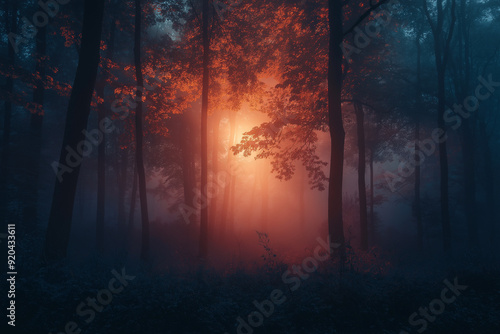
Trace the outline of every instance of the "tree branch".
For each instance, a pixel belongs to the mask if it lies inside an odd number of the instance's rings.
[[[377,4],[373,5],[371,4],[371,0],[370,2],[371,6],[366,12],[362,14],[354,24],[346,31],[343,34],[344,37],[350,33],[369,16],[375,10],[382,5],[388,2],[390,0],[380,0]]]

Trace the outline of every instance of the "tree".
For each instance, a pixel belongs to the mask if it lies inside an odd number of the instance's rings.
[[[343,31],[343,1],[339,0],[329,0],[329,33],[330,37],[328,59],[328,108],[329,130],[331,141],[331,150],[329,183],[328,194],[328,224],[330,241],[340,244],[340,256],[342,263],[345,261],[345,246],[342,209],[343,172],[345,135],[342,117],[342,106],[343,56],[341,47],[344,38]]]
[[[33,93],[34,112],[33,110],[30,116],[28,148],[28,158],[26,166],[29,170],[26,179],[27,190],[26,207],[24,208],[23,219],[25,226],[35,226],[37,221],[38,192],[39,170],[39,166],[42,141],[42,127],[44,115],[44,106],[45,90],[44,85],[46,73],[47,56],[46,47],[47,43],[46,41],[47,31],[46,27],[40,28],[36,37],[36,65],[35,67],[36,83]]]
[[[376,4],[370,3],[370,7],[364,13],[360,15],[352,26],[344,32],[344,16],[343,7],[346,3],[341,0],[329,0],[329,33],[330,37],[329,44],[328,77],[328,109],[329,129],[331,140],[331,153],[328,200],[328,215],[329,235],[331,241],[341,245],[339,249],[342,263],[345,258],[343,221],[342,217],[343,173],[345,135],[342,116],[342,97],[344,74],[344,58],[342,50],[343,41],[345,35],[350,33],[375,10],[387,1],[381,0]]]
[[[181,121],[182,127],[184,130],[181,135],[182,165],[183,186],[184,196],[184,207],[193,210],[194,202],[194,190],[196,186],[196,180],[194,154],[194,147],[193,143],[195,135],[195,131],[192,128],[191,112],[185,111],[182,116]],[[188,219],[190,224],[195,222],[196,216],[190,212]]]
[[[363,251],[368,251],[368,217],[367,210],[366,187],[366,182],[365,178],[366,170],[366,145],[365,140],[364,117],[364,112],[363,107],[359,102],[355,102],[354,106],[356,118],[357,130],[358,152],[358,190],[359,196],[360,218],[360,246]]]
[[[477,216],[476,181],[476,158],[475,154],[476,138],[476,125],[477,119],[476,115],[470,115],[472,116],[461,124],[461,143],[463,163],[464,190],[464,206],[470,246],[474,248],[477,246],[478,228],[476,220]],[[457,101],[463,101],[470,94],[471,86],[471,78],[473,67],[471,53],[471,29],[473,12],[468,4],[465,0],[460,0],[458,15],[457,49],[454,53],[457,59],[451,58],[451,70],[455,88],[454,90]]]
[[[229,169],[234,158],[232,156],[231,152],[231,148],[234,144],[235,135],[236,129],[236,112],[230,112],[229,117],[230,129],[229,140],[229,144],[227,152],[227,157],[226,166],[228,167],[226,177],[227,175],[227,183],[225,183],[224,192],[223,203],[221,215],[221,220],[220,233],[222,238],[224,239],[230,229],[228,214],[230,209],[231,191],[234,189],[233,184],[235,183],[235,179],[233,173]]]
[[[149,220],[147,199],[146,186],[143,152],[143,116],[142,114],[144,83],[142,71],[141,56],[141,13],[141,0],[135,0],[135,27],[134,50],[134,57],[136,73],[137,90],[136,91],[136,100],[137,104],[135,117],[136,135],[136,164],[138,179],[139,193],[141,209],[142,234],[141,253],[141,260],[146,261],[149,256]]]
[[[69,102],[65,125],[64,137],[59,160],[58,168],[63,168],[69,161],[67,148],[74,150],[86,140],[83,132],[87,127],[90,106],[95,84],[100,57],[100,47],[104,4],[104,0],[86,0],[84,4],[84,15],[82,31],[82,37],[79,60],[75,78]],[[71,172],[64,173],[65,169],[58,170],[63,180],[56,180],[44,247],[44,257],[48,262],[66,257],[69,241],[76,188],[81,165],[78,162]]]
[[[220,112],[216,111],[212,116],[213,117],[212,124],[213,131],[212,140],[212,166],[211,164],[213,178],[216,179],[218,171],[219,149],[219,138],[220,122],[221,116]],[[215,227],[217,219],[217,196],[214,197],[209,208],[210,212],[209,222],[211,222],[212,226],[212,233]]]
[[[415,94],[415,111],[416,109],[415,118],[415,160],[420,159],[417,155],[418,150],[420,149],[419,145],[420,141],[421,116],[419,114],[422,108],[422,91],[421,68],[421,61],[422,51],[421,40],[422,34],[421,30],[417,28],[418,30],[416,36],[417,60],[417,68],[416,70],[417,78]],[[421,166],[419,162],[415,167],[415,174],[414,197],[413,210],[417,223],[417,245],[419,250],[423,251],[424,238],[421,203]]]
[[[444,118],[446,109],[446,85],[445,81],[446,75],[446,68],[448,64],[451,49],[450,45],[453,35],[456,18],[455,12],[456,2],[455,0],[448,0],[446,8],[449,9],[451,17],[449,21],[447,32],[444,31],[445,17],[446,13],[443,7],[443,0],[437,0],[436,7],[436,21],[434,21],[429,10],[427,0],[423,0],[424,12],[431,29],[434,40],[434,48],[435,62],[437,73],[437,87],[438,93],[437,124],[439,128],[445,131],[445,122]],[[449,206],[449,183],[448,166],[447,145],[445,140],[441,140],[439,144],[440,180],[441,219],[443,234],[443,246],[446,253],[451,252],[451,230]]]
[[[202,0],[202,27],[203,49],[203,62],[202,95],[201,118],[201,187],[202,198],[207,199],[208,175],[208,107],[209,85],[209,72],[210,50],[209,25],[209,0]],[[200,231],[199,250],[199,256],[201,259],[205,259],[208,253],[208,205],[203,205],[201,209]]]
[[[279,102],[268,103],[275,108],[277,103],[280,112],[268,112],[273,120],[246,133],[241,143],[235,147],[235,152],[243,151],[245,155],[249,155],[251,151],[258,150],[262,152],[258,157],[272,158],[273,171],[278,171],[278,178],[289,179],[293,174],[293,162],[300,159],[308,171],[313,187],[322,190],[325,179],[322,169],[324,164],[315,153],[317,137],[314,130],[329,131],[331,141],[328,198],[328,234],[332,242],[340,245],[338,250],[341,260],[345,259],[344,231],[342,214],[343,172],[345,141],[345,134],[342,109],[343,96],[347,94],[344,85],[344,79],[349,73],[349,65],[343,53],[343,42],[346,36],[354,32],[357,26],[370,17],[372,12],[388,1],[381,0],[376,3],[360,3],[345,11],[343,7],[353,4],[340,0],[328,0],[328,22],[324,22],[321,4],[316,2],[310,3],[305,11],[298,10],[294,3],[288,17],[300,21],[302,29],[289,29],[294,25],[279,17],[280,23],[274,23],[279,29],[274,37],[277,45],[288,51],[300,49],[300,52],[288,52],[284,58],[276,61],[278,67],[282,72],[279,76],[280,82],[272,93]],[[301,144],[299,149],[280,149],[280,145],[287,140]],[[280,115],[284,103],[287,107],[287,116]],[[269,135],[268,127],[276,127],[275,135]],[[290,96],[285,99],[281,96],[284,92]],[[329,44],[327,49],[322,49],[325,43]],[[294,37],[282,39],[282,35]],[[323,88],[326,79],[328,89]],[[343,29],[346,24],[350,24],[349,28]],[[288,131],[283,131],[286,126]]]
[[[3,212],[7,212],[9,197],[7,184],[10,171],[9,166],[11,138],[11,124],[13,105],[12,97],[14,90],[14,79],[15,51],[12,45],[9,43],[7,52],[8,56],[8,71],[5,86],[5,90],[7,95],[4,104],[3,125],[2,148],[0,167],[0,175],[1,201],[0,206]],[[7,33],[12,32],[16,33],[18,24],[18,10],[16,4],[13,4],[11,10],[9,10],[9,1],[4,1],[5,28]]]

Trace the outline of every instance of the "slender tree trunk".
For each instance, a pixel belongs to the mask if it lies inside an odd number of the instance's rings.
[[[102,133],[102,141],[97,148],[98,152],[97,157],[97,199],[96,222],[96,246],[98,252],[103,252],[104,248],[104,231],[105,209],[105,186],[106,182],[105,177],[106,164],[105,159],[105,145],[106,138],[105,133]],[[97,83],[96,90],[96,95],[100,97],[104,97],[105,75],[103,70],[101,81]],[[97,108],[98,120],[97,124],[100,124],[105,118],[105,108],[102,104],[98,104]]]
[[[135,205],[136,207],[137,195],[138,181],[137,168],[134,163],[134,169],[132,183],[133,184],[131,193],[130,204],[130,208],[128,220],[128,237],[130,238],[132,233],[134,229]]]
[[[65,130],[58,168],[69,163],[67,147],[75,151],[79,143],[85,140],[83,132],[87,127],[90,105],[94,89],[100,57],[100,45],[104,6],[104,0],[86,0],[84,4],[84,15],[79,63],[69,103],[65,126]],[[71,173],[59,173],[55,183],[54,193],[46,235],[44,254],[46,260],[51,261],[66,257],[71,228],[75,194],[81,163],[77,163]]]
[[[417,35],[416,47],[417,45],[417,78],[416,101],[415,130],[415,160],[421,162],[416,159],[420,159],[417,153],[420,149],[419,145],[420,139],[420,117],[419,113],[422,109],[422,102],[421,98],[422,94],[421,85],[421,46],[420,41],[421,35],[419,31]],[[417,247],[421,252],[423,249],[423,226],[421,206],[421,163],[417,163],[415,167],[415,184],[414,188],[415,192],[414,207],[414,213],[417,225]]]
[[[119,172],[117,176],[118,186],[118,220],[120,225],[126,230],[127,224],[125,218],[125,196],[127,188],[126,185],[127,185],[128,173],[128,149],[122,149],[120,151]]]
[[[227,229],[228,223],[227,219],[230,203],[230,195],[232,186],[231,186],[234,181],[234,176],[232,175],[230,167],[233,159],[233,155],[230,149],[234,144],[234,140],[236,131],[236,116],[235,112],[230,112],[229,117],[230,127],[230,131],[228,153],[226,165],[226,169],[229,174],[227,178],[228,182],[225,184],[223,204],[221,214],[221,237],[224,239],[227,233]]]
[[[117,176],[118,190],[117,200],[118,214],[118,220],[124,230],[124,235],[126,235],[127,226],[127,222],[125,218],[125,197],[127,190],[127,178],[128,172],[129,152],[129,148],[119,149],[120,146],[116,140],[116,146],[118,149],[118,153],[116,156],[117,167],[115,168]],[[116,26],[117,22],[116,17],[112,17],[109,30],[109,37],[108,58],[111,62],[115,57]],[[109,68],[106,68],[106,77],[110,76]],[[110,5],[115,5],[115,1],[110,1]]]
[[[11,129],[12,107],[12,103],[11,99],[6,99],[4,103],[4,124],[2,140],[2,162],[1,166],[2,170],[2,175],[6,176],[9,156],[10,134]],[[9,1],[5,1],[5,8],[4,8],[6,24],[6,32],[17,32],[17,19],[18,13],[17,6],[13,4],[13,8],[9,8]],[[10,68],[10,72],[6,80],[5,90],[12,96],[14,89],[14,80],[13,78],[14,74],[13,69],[15,62],[15,51],[10,43],[7,50]]]
[[[255,211],[257,210],[254,210],[256,201],[256,196],[259,178],[258,177],[258,171],[257,164],[255,164],[254,169],[254,181],[252,187],[250,199],[250,204],[249,209],[250,207],[250,212],[249,219],[253,221],[255,216]]]
[[[231,175],[230,192],[229,214],[228,219],[229,224],[228,225],[228,230],[230,234],[234,234],[235,222],[235,191],[236,187],[235,187],[238,179],[238,175]],[[232,142],[234,144],[236,140],[236,128],[237,130],[236,120],[234,120],[234,124]]]
[[[465,213],[468,231],[470,247],[475,248],[478,246],[478,235],[476,200],[476,183],[475,146],[476,140],[475,125],[476,119],[475,115],[471,115],[470,119],[462,124],[462,131],[463,137],[462,144],[464,172]],[[460,5],[460,20],[459,24],[460,40],[463,47],[463,59],[459,64],[464,74],[461,81],[462,89],[461,100],[465,99],[469,93],[471,65],[470,62],[470,39],[467,28],[468,24],[466,14],[466,0],[461,0]],[[462,56],[462,49],[460,53]]]
[[[2,212],[2,219],[4,224],[16,223],[18,218],[13,215],[10,209],[10,203],[12,199],[11,189],[8,183],[12,181],[10,173],[13,163],[10,159],[10,144],[11,120],[13,108],[12,103],[12,98],[14,90],[14,78],[15,52],[12,46],[9,42],[7,46],[8,65],[10,65],[6,79],[5,90],[9,96],[5,99],[3,113],[3,125],[2,148],[0,164],[0,212]],[[16,3],[12,1],[11,8],[9,8],[10,1],[4,1],[5,28],[7,33],[11,31],[17,33],[17,24],[18,12]]]
[[[229,234],[230,234],[234,233],[235,223],[235,188],[237,181],[237,175],[233,175],[231,182],[229,210],[228,219],[228,230]]]
[[[443,234],[443,246],[446,253],[451,252],[451,229],[449,207],[449,179],[448,170],[447,147],[446,140],[439,144],[440,179],[440,188],[441,214]],[[443,117],[446,109],[445,102],[445,71],[441,66],[438,70],[438,127],[445,130],[445,126]]]
[[[364,123],[364,113],[363,106],[356,102],[354,105],[356,117],[357,127],[358,155],[358,183],[359,201],[360,223],[360,246],[363,251],[368,251],[368,219],[367,210],[366,187],[366,182],[365,178],[366,170],[366,163]]]
[[[428,21],[431,26],[433,32],[434,42],[435,59],[437,74],[438,90],[437,123],[439,128],[446,131],[444,117],[446,109],[446,93],[445,89],[446,69],[450,52],[450,44],[453,33],[455,22],[455,0],[452,0],[451,9],[451,20],[447,36],[444,36],[443,27],[445,14],[443,10],[443,5],[442,0],[438,0],[436,8],[437,12],[437,19],[435,25],[433,22],[427,8],[427,0],[423,0]],[[443,244],[444,250],[447,254],[451,254],[451,230],[449,206],[449,178],[447,152],[447,145],[445,139],[439,143],[440,187],[441,216],[443,235]]]
[[[39,171],[39,167],[42,139],[42,127],[44,115],[43,113],[44,101],[44,92],[45,94],[44,84],[46,64],[46,26],[39,29],[36,39],[36,52],[37,54],[35,72],[37,77],[36,84],[33,94],[33,101],[37,108],[38,113],[32,113],[30,117],[28,147],[29,154],[26,167],[29,170],[26,176],[27,188],[27,193],[26,204],[23,215],[24,225],[31,229],[37,225],[38,189]]]
[[[141,31],[142,21],[141,17],[142,13],[141,6],[141,0],[135,0],[135,37],[134,54],[136,73],[137,88],[136,95],[136,101],[137,103],[135,119],[136,131],[136,161],[139,187],[139,191],[141,210],[142,233],[141,254],[141,259],[145,262],[149,257],[149,220],[147,198],[145,172],[143,158],[143,121],[142,108],[143,104],[142,100],[143,94],[143,79],[141,59]]]
[[[218,171],[219,147],[219,134],[220,116],[220,112],[215,112],[213,116],[213,132],[212,155],[212,167],[213,183],[215,184],[216,179]],[[218,195],[217,197],[217,193],[212,199],[210,207],[210,216],[209,220],[212,225],[212,233],[214,232],[216,223],[217,213],[217,201]]]
[[[196,183],[194,160],[194,151],[192,143],[194,137],[188,112],[185,112],[182,116],[183,131],[182,136],[183,179],[184,200],[184,204],[188,207],[194,210],[194,191]],[[194,224],[196,220],[196,216],[190,213],[189,218],[189,223]]]
[[[474,125],[469,123],[475,121],[472,115],[470,119],[462,124],[463,134],[464,137],[462,141],[464,171],[465,213],[468,231],[469,241],[470,246],[473,248],[477,247],[478,243],[478,229],[477,222],[476,201],[475,162],[475,136]]]
[[[105,177],[106,166],[105,157],[105,136],[103,132],[103,141],[98,147],[98,166],[97,197],[96,225],[96,238],[97,248],[99,252],[102,252],[104,248],[104,230],[105,208],[105,186],[106,182]],[[98,118],[99,124],[105,117],[105,112],[103,106],[98,106]]]
[[[417,164],[415,168],[415,191],[414,210],[414,214],[416,219],[417,225],[417,246],[420,251],[424,250],[423,249],[423,226],[421,206],[421,169],[420,164]],[[418,143],[420,139],[420,122],[417,118],[415,129],[415,150],[417,151],[419,148]]]
[[[370,236],[373,243],[375,241],[376,227],[374,211],[374,163],[373,150],[370,150],[369,166],[370,172],[370,225],[371,223]]]
[[[493,156],[491,148],[491,137],[487,135],[487,131],[485,122],[481,120],[480,125],[480,132],[483,136],[483,147],[485,151],[485,179],[487,180],[485,184],[486,196],[486,202],[488,210],[488,221],[489,239],[491,246],[497,245],[496,236],[497,231],[496,224],[498,224],[498,219],[496,219],[496,193],[495,189],[496,183],[496,175],[494,170],[493,160]]]
[[[300,168],[300,172],[298,176],[299,180],[298,198],[299,206],[298,210],[299,224],[299,228],[302,234],[303,232],[304,234],[306,228],[305,205],[305,193],[306,189],[305,184],[307,180],[306,172],[305,174],[302,165]]]
[[[102,134],[101,142],[98,147],[97,190],[97,199],[96,222],[96,243],[98,252],[102,252],[104,249],[104,231],[105,219],[106,185],[106,135],[103,131]],[[103,64],[101,68],[101,78],[96,87],[96,95],[105,100],[105,88],[109,75],[110,77],[109,69],[106,64]],[[108,59],[114,59],[114,52],[115,20],[112,18],[109,30],[110,38],[109,40]],[[106,108],[104,104],[98,103],[97,107],[98,121],[98,125],[106,119]],[[119,185],[118,200],[123,197],[124,192]],[[117,175],[120,175],[118,168],[115,168]]]
[[[208,171],[208,139],[207,132],[208,110],[209,76],[210,43],[209,36],[209,0],[202,0],[202,27],[203,49],[203,77],[201,119],[201,192],[202,198],[207,199]],[[201,259],[205,259],[208,253],[208,206],[204,204],[201,208],[200,230],[199,249],[199,256]]]
[[[266,169],[261,176],[261,220],[262,232],[268,232],[269,222],[269,183],[268,185],[269,180],[269,176]]]
[[[417,246],[420,251],[424,250],[423,249],[423,226],[421,204],[421,169],[420,164],[417,164],[415,168],[415,191],[414,214],[416,219],[417,227]],[[415,129],[415,150],[419,149],[418,143],[420,139],[420,121],[417,119]]]
[[[11,223],[15,222],[9,210],[10,195],[8,186],[11,162],[10,161],[10,136],[11,130],[12,106],[12,102],[11,98],[7,98],[4,103],[2,149],[0,167],[0,207],[1,211],[5,216],[5,223]],[[12,8],[9,8],[10,1],[5,1],[4,13],[5,17],[5,25],[6,31],[16,33],[17,31],[17,23],[18,11],[15,2],[12,2]],[[15,53],[13,48],[9,42],[7,51],[10,68],[9,70],[9,74],[6,79],[5,90],[12,98],[14,90],[14,77]]]
[[[344,148],[345,133],[343,125],[341,100],[343,80],[343,70],[342,66],[343,58],[341,47],[343,40],[343,0],[329,0],[329,32],[330,36],[329,45],[328,80],[328,102],[329,128],[331,140],[331,154],[329,184],[328,201],[328,221],[330,241],[341,246],[338,247],[341,263],[345,263],[344,229],[343,224],[342,203]]]

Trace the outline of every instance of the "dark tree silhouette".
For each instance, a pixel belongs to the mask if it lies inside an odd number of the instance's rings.
[[[141,56],[141,25],[142,21],[141,17],[142,13],[140,0],[135,0],[135,22],[134,55],[136,74],[137,89],[136,92],[136,101],[137,103],[135,119],[136,133],[136,164],[138,179],[139,193],[141,209],[142,236],[141,251],[141,259],[144,261],[148,259],[149,253],[149,219],[147,199],[145,174],[143,152],[143,117],[142,110],[143,104],[142,100],[144,83],[142,71]]]
[[[208,107],[209,85],[209,72],[210,50],[209,23],[209,0],[202,0],[202,27],[203,49],[203,62],[202,95],[201,118],[201,192],[202,198],[207,199],[208,175]],[[199,251],[199,258],[205,259],[208,253],[208,230],[209,226],[208,215],[208,205],[202,205],[201,210],[200,230]]]
[[[434,48],[435,62],[437,73],[437,93],[438,101],[437,124],[440,129],[445,130],[445,124],[444,117],[446,109],[446,84],[445,80],[446,76],[446,69],[450,55],[450,44],[452,39],[455,26],[456,17],[455,13],[456,1],[452,0],[449,11],[451,16],[447,31],[444,31],[445,19],[446,14],[443,5],[443,0],[437,0],[436,15],[435,23],[428,8],[427,0],[423,0],[424,7],[424,11],[431,29],[434,40]],[[447,144],[445,140],[441,140],[439,144],[440,180],[441,204],[441,218],[443,234],[443,247],[446,252],[451,252],[451,230],[449,206],[449,181]]]
[[[62,147],[59,162],[59,166],[66,164],[67,147],[74,148],[85,139],[83,132],[87,127],[90,105],[94,89],[100,57],[100,47],[104,4],[104,0],[86,0],[84,6],[84,15],[79,62],[69,102]],[[77,164],[71,173],[65,173],[62,181],[56,179],[44,249],[45,260],[50,261],[66,257],[70,234],[75,194],[81,164]]]
[[[365,177],[366,169],[366,145],[365,140],[364,117],[364,110],[362,104],[354,102],[357,130],[358,152],[358,187],[359,197],[360,219],[360,246],[362,250],[367,251],[368,249],[368,216],[367,209],[366,186],[366,181]]]
[[[42,127],[44,116],[44,109],[45,91],[44,84],[46,72],[47,55],[46,48],[47,44],[46,40],[47,36],[47,31],[46,27],[40,28],[36,37],[36,64],[35,68],[36,78],[36,85],[33,92],[33,102],[36,110],[30,116],[28,147],[28,157],[26,167],[28,170],[26,181],[27,189],[27,202],[24,209],[23,218],[24,225],[28,227],[34,227],[37,222],[38,192],[39,170],[39,166],[42,143]]]

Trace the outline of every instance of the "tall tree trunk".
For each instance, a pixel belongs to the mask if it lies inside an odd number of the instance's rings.
[[[106,135],[103,131],[102,134],[101,142],[98,146],[98,157],[97,180],[97,199],[96,222],[96,243],[98,252],[102,252],[104,249],[104,229],[105,219],[106,179]],[[103,64],[101,68],[101,78],[96,87],[96,95],[104,99],[105,97],[105,85],[110,74],[107,65]],[[110,24],[109,31],[110,36],[109,45],[108,58],[111,59],[114,57],[114,38],[115,20],[113,19]],[[104,104],[98,103],[97,107],[98,119],[98,125],[103,123],[106,117],[106,109]],[[123,197],[123,191],[119,191],[118,198]]]
[[[5,90],[10,96],[5,100],[4,105],[3,125],[2,148],[0,167],[0,206],[1,212],[5,214],[5,223],[15,223],[14,218],[10,215],[9,208],[10,197],[8,184],[10,171],[10,138],[11,128],[12,106],[12,97],[14,90],[14,79],[15,51],[12,45],[9,43],[7,47],[8,58],[10,67],[9,74],[6,79]],[[11,31],[15,33],[17,32],[17,23],[18,11],[15,2],[11,3],[13,8],[9,8],[10,1],[5,1],[4,13],[5,17],[5,27],[7,32]]]
[[[98,152],[97,159],[98,166],[97,167],[97,199],[96,222],[96,246],[98,252],[102,252],[104,248],[104,231],[105,209],[105,171],[106,167],[105,156],[105,133],[102,133],[102,141],[97,148]],[[96,95],[99,97],[104,97],[105,78],[104,69],[103,71],[103,76],[96,86]],[[98,124],[105,119],[105,107],[101,104],[97,104]]]
[[[8,43],[7,48],[8,62],[9,68],[4,89],[8,95],[4,102],[3,117],[3,134],[1,142],[2,146],[0,165],[0,212],[2,212],[2,219],[4,224],[16,223],[17,219],[11,213],[9,209],[11,198],[9,183],[11,179],[9,176],[12,163],[10,160],[10,139],[12,108],[12,97],[14,90],[14,78],[15,52],[12,45]],[[11,31],[17,33],[17,21],[18,13],[16,3],[12,3],[12,9],[9,8],[10,1],[4,1],[5,32]]]
[[[435,25],[433,22],[427,7],[427,0],[423,0],[426,14],[428,20],[433,32],[434,42],[435,60],[437,73],[438,93],[438,101],[437,124],[440,129],[446,130],[444,118],[446,110],[446,93],[445,89],[446,69],[450,52],[450,45],[456,20],[455,11],[456,1],[452,0],[451,11],[451,19],[447,37],[442,35],[444,35],[443,29],[445,13],[444,14],[442,0],[437,0],[437,19]],[[449,178],[447,152],[447,145],[445,139],[439,143],[440,187],[441,216],[443,235],[443,243],[444,251],[449,254],[451,253],[451,230],[449,206]]]
[[[11,128],[12,106],[11,98],[7,98],[4,103],[4,124],[2,140],[2,162],[1,166],[2,170],[2,175],[6,176],[9,155],[10,135]],[[6,31],[17,32],[17,19],[18,13],[17,6],[12,4],[13,9],[9,8],[9,1],[5,1],[5,6],[4,11],[5,15]],[[13,46],[9,42],[8,51],[8,57],[10,68],[10,73],[6,79],[5,90],[11,97],[14,90],[14,81],[13,77],[14,75],[15,53]]]
[[[300,171],[298,176],[299,180],[298,199],[299,205],[298,209],[299,227],[301,233],[304,233],[306,230],[305,204],[305,193],[306,189],[305,184],[307,180],[307,177],[302,166],[300,166]]]
[[[257,164],[254,164],[254,181],[252,185],[250,200],[250,206],[249,204],[250,212],[249,219],[254,222],[255,213],[257,211],[252,209],[255,208],[256,199],[257,195],[256,196],[257,191],[259,178],[258,177],[258,171]]]
[[[228,218],[228,230],[229,234],[230,234],[234,233],[235,223],[235,188],[237,181],[237,175],[233,175],[232,178],[230,188],[231,186],[230,193],[229,211]]]
[[[194,149],[192,144],[194,135],[192,129],[192,125],[189,113],[186,111],[182,116],[183,131],[181,136],[182,144],[183,172],[183,179],[184,201],[185,206],[194,209],[194,191],[196,184],[194,156]],[[196,220],[196,215],[192,214],[189,214],[189,223],[194,224]]]
[[[238,175],[233,175],[231,176],[230,191],[230,199],[229,208],[228,223],[229,221],[228,227],[228,231],[231,235],[232,234],[234,233],[235,223],[235,191],[236,187],[235,187],[238,179]],[[232,142],[234,144],[236,140],[236,129],[237,131],[236,119],[234,119],[234,127],[232,133],[233,133]]]
[[[423,249],[423,226],[421,204],[421,168],[419,163],[415,168],[415,186],[414,190],[415,194],[414,205],[414,215],[416,219],[417,227],[417,246],[420,251],[424,250]],[[417,115],[415,127],[415,151],[419,150],[418,142],[420,141],[420,122]]]
[[[474,248],[478,246],[478,232],[477,219],[476,200],[475,161],[475,134],[474,125],[470,122],[475,122],[475,118],[473,115],[470,119],[462,124],[463,135],[462,146],[463,154],[464,176],[465,214],[467,225],[470,247]]]
[[[440,188],[441,214],[443,234],[443,246],[446,253],[451,252],[451,229],[449,207],[449,178],[448,171],[447,146],[446,141],[439,143],[440,182]],[[446,109],[445,102],[445,71],[442,67],[438,69],[438,127],[445,130],[445,126],[443,118]]]
[[[104,0],[86,0],[84,6],[84,15],[80,56],[72,91],[70,98],[66,120],[65,130],[58,168],[67,163],[67,147],[73,150],[77,149],[77,145],[85,140],[83,132],[87,127],[90,105],[94,89],[100,57],[100,45],[104,6]],[[64,173],[61,180],[56,179],[53,198],[47,230],[44,251],[45,259],[49,261],[60,259],[66,257],[70,234],[75,194],[80,168],[79,162],[71,173]]]
[[[341,100],[343,81],[343,70],[342,66],[343,58],[341,47],[343,40],[343,0],[329,0],[329,32],[330,36],[329,43],[328,82],[328,103],[329,129],[331,140],[331,154],[328,199],[328,221],[330,241],[340,245],[338,249],[340,258],[342,264],[345,260],[345,254],[342,199],[343,179],[344,147],[345,135],[342,116],[342,107]]]
[[[261,216],[262,232],[268,232],[269,222],[269,175],[266,169],[261,176]]]
[[[476,202],[475,144],[476,140],[475,125],[476,119],[475,115],[471,115],[468,121],[462,123],[462,144],[464,171],[464,183],[465,213],[468,231],[470,247],[475,248],[478,246],[478,234]],[[461,56],[463,51],[463,56],[459,65],[462,70],[463,76],[460,81],[462,87],[461,100],[465,99],[469,93],[471,72],[470,55],[470,39],[467,27],[469,26],[466,15],[467,9],[465,0],[460,0],[460,21],[458,26],[460,35],[460,44],[464,46],[460,51]]]
[[[33,101],[37,108],[37,113],[32,113],[30,117],[28,147],[27,151],[29,154],[26,166],[29,170],[26,176],[27,192],[26,204],[23,215],[24,225],[31,229],[36,226],[37,222],[38,192],[39,167],[42,139],[42,127],[44,115],[43,113],[44,101],[44,92],[45,94],[44,84],[46,64],[46,26],[39,29],[36,39],[36,61],[35,72],[37,77],[36,86],[33,92]]]
[[[421,45],[420,41],[421,35],[420,30],[417,35],[416,45],[417,47],[417,76],[416,99],[415,128],[415,160],[420,159],[417,153],[420,149],[419,145],[420,139],[420,117],[419,113],[422,109],[421,67]],[[415,167],[414,204],[414,215],[416,219],[417,227],[417,247],[421,252],[423,249],[423,226],[421,206],[421,163],[417,163]]]
[[[136,74],[137,89],[136,94],[136,101],[137,103],[135,119],[136,131],[136,162],[138,178],[141,210],[142,233],[141,254],[141,259],[145,262],[149,256],[149,220],[147,198],[145,172],[143,158],[143,121],[142,108],[143,104],[142,100],[144,83],[143,85],[143,79],[141,59],[141,25],[142,21],[141,17],[142,13],[141,6],[141,0],[135,0],[135,32],[134,55]]]
[[[484,121],[479,122],[480,129],[479,133],[483,134],[482,135],[483,141],[483,145],[485,157],[485,179],[487,180],[485,184],[486,196],[486,202],[488,214],[488,221],[489,239],[491,246],[495,246],[497,244],[496,235],[497,231],[496,224],[498,224],[498,219],[496,219],[497,212],[495,203],[496,199],[495,183],[497,179],[496,176],[494,167],[493,156],[491,148],[491,136],[488,135],[486,125]]]
[[[220,116],[220,112],[216,111],[213,116],[213,132],[212,155],[212,172],[213,178],[212,183],[215,184],[215,180],[217,176],[218,170],[219,148],[219,134]],[[217,206],[218,202],[217,199],[218,195],[216,194],[212,199],[210,206],[210,215],[209,220],[212,225],[212,233],[214,232],[216,223],[217,213]]]
[[[363,106],[356,102],[354,105],[357,127],[358,155],[358,182],[359,202],[360,224],[360,246],[363,251],[368,251],[368,219],[367,210],[366,187],[366,182],[365,178],[366,170],[366,156],[364,124],[364,113]]]
[[[227,233],[227,229],[228,223],[227,219],[230,203],[231,186],[234,181],[234,177],[232,174],[230,166],[231,166],[233,155],[230,148],[234,145],[234,141],[236,130],[236,112],[230,112],[229,115],[230,130],[229,141],[228,153],[226,165],[226,169],[229,175],[227,175],[227,183],[225,184],[223,204],[221,214],[221,225],[220,229],[221,237],[224,239]]]
[[[130,241],[134,229],[134,225],[135,209],[137,199],[138,177],[136,164],[134,164],[134,169],[132,183],[133,185],[131,193],[130,204],[130,209],[129,213],[128,222],[127,235]]]
[[[119,172],[117,177],[118,185],[118,219],[119,224],[126,230],[127,224],[125,218],[125,196],[127,188],[126,186],[127,184],[128,165],[129,155],[128,148],[120,150],[120,154],[119,167],[116,169],[120,171]]]
[[[370,226],[371,224],[370,232],[370,236],[373,243],[375,241],[376,227],[374,211],[374,164],[373,149],[370,149],[369,166],[370,172],[369,170],[370,176]]]
[[[209,54],[210,50],[209,29],[209,0],[202,0],[202,27],[203,49],[203,63],[202,96],[201,119],[201,194],[202,198],[207,199],[208,173],[208,138],[207,131],[208,109],[209,77]],[[201,259],[205,259],[208,253],[208,205],[202,205],[201,210],[199,248],[199,256]]]

